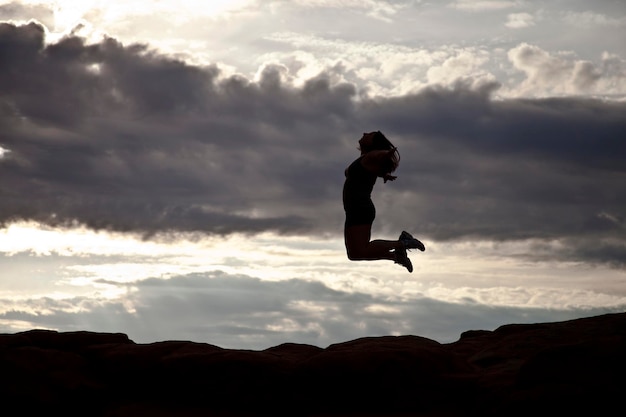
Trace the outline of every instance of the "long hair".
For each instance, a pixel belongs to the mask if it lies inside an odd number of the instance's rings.
[[[370,132],[374,134],[372,142],[372,147],[367,151],[376,150],[393,150],[393,152],[388,153],[389,159],[385,161],[383,168],[384,173],[392,173],[398,168],[400,160],[400,155],[397,149],[386,137],[381,131],[377,131],[375,132]]]

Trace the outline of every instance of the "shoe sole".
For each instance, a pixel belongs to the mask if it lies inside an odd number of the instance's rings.
[[[425,247],[423,243],[417,239],[416,239],[409,233],[405,231],[403,231],[400,236],[400,240],[403,241],[404,245],[407,250],[417,249],[423,252],[425,251]],[[420,245],[416,247],[409,247],[409,243],[416,242]]]

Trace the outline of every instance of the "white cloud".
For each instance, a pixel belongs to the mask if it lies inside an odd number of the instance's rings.
[[[626,16],[613,17],[591,11],[579,12],[574,12],[570,11],[563,14],[563,20],[569,24],[581,28],[604,27],[626,27]]]
[[[621,285],[620,275],[603,272],[602,283],[595,279],[600,270],[585,270],[578,265],[535,263],[531,266],[522,260],[538,250],[536,245],[543,244],[542,251],[563,250],[561,242],[524,241],[495,244],[489,241],[451,244],[427,242],[428,254],[412,253],[416,269],[415,274],[425,278],[417,280],[386,262],[356,263],[347,261],[340,237],[331,240],[271,235],[215,237],[195,235],[155,236],[149,241],[118,233],[95,232],[79,226],[73,229],[50,228],[30,222],[11,225],[3,231],[0,252],[11,254],[30,252],[42,257],[59,257],[67,259],[57,267],[60,278],[49,285],[66,294],[87,294],[105,289],[117,297],[126,286],[150,278],[169,279],[177,275],[199,273],[209,270],[219,270],[229,273],[256,277],[265,281],[283,281],[296,278],[320,282],[337,291],[360,292],[393,299],[413,299],[424,295],[443,302],[457,303],[468,297],[487,305],[565,308],[560,300],[567,300],[566,294],[577,291],[570,288],[585,288],[570,298],[584,299],[584,295]],[[544,281],[556,273],[569,276],[560,280],[558,288],[544,289]],[[554,298],[554,305],[536,301],[550,299],[536,295],[547,291],[558,292],[564,296]],[[11,279],[9,274],[0,278],[6,289]],[[501,276],[507,276],[511,287],[501,286]],[[590,302],[576,305],[602,306],[607,304]],[[517,286],[523,281],[526,289],[523,295]],[[78,291],[68,291],[67,287],[83,287]],[[5,298],[14,293],[4,291]],[[616,293],[624,294],[625,287]],[[528,301],[535,296],[535,303]]]
[[[323,71],[332,72],[338,81],[347,81],[368,90],[371,95],[397,96],[416,91],[428,85],[431,77],[441,83],[458,79],[482,80],[494,74],[503,85],[517,83],[517,78],[502,79],[511,71],[510,64],[499,68],[495,51],[481,67],[486,70],[477,72],[475,67],[469,65],[467,74],[450,73],[456,54],[476,40],[468,34],[480,26],[481,39],[505,39],[502,34],[503,25],[510,29],[536,28],[537,35],[546,29],[538,23],[541,17],[555,15],[550,4],[532,9],[529,2],[517,0],[461,0],[438,4],[410,2],[389,2],[377,0],[311,0],[260,2],[255,0],[219,1],[200,7],[193,1],[154,1],[148,9],[140,0],[101,2],[89,0],[84,2],[60,1],[47,3],[53,6],[59,33],[48,35],[48,41],[56,40],[80,21],[85,25],[78,33],[93,41],[108,33],[124,42],[147,42],[161,51],[189,62],[207,64],[219,62],[220,68],[228,68],[227,73],[238,73],[252,79],[259,69],[270,63],[283,65],[289,69],[289,80],[298,85]],[[545,92],[535,84],[536,89],[512,87],[508,90],[517,96],[522,89],[526,95],[568,94],[603,94],[619,94],[620,79],[593,81],[594,71],[601,65],[594,60],[592,66],[585,64],[571,70],[577,74],[571,89],[549,87]],[[592,11],[579,12],[561,12],[561,19],[578,27],[624,27],[626,18]],[[465,11],[493,11],[469,22],[458,23],[459,15],[448,8]],[[446,44],[436,44],[436,27],[441,27]],[[393,25],[372,22],[364,16],[392,21]],[[291,38],[277,49],[266,45]],[[218,23],[215,19],[237,18],[229,22]],[[466,37],[457,44],[453,43],[459,34]],[[614,47],[606,46],[614,54],[620,54]],[[343,21],[348,17],[355,18],[347,24]],[[322,30],[321,19],[329,29]],[[594,39],[597,35],[591,34],[585,38]],[[502,97],[507,92],[503,89],[499,93]],[[564,35],[559,41],[563,39],[574,39]],[[302,42],[291,42],[299,37]]]
[[[552,54],[534,45],[523,43],[509,51],[508,58],[515,68],[525,73],[526,77],[519,86],[515,87],[513,91],[513,95],[595,95],[623,95],[626,90],[626,61],[613,54],[603,53],[600,66],[588,61],[578,59],[571,53],[562,53]]]
[[[35,327],[64,331],[81,330],[124,332],[138,342],[178,339],[201,341],[234,348],[264,348],[284,342],[307,343],[321,346],[365,336],[392,334],[416,334],[444,342],[454,341],[463,330],[489,329],[512,322],[550,321],[584,316],[621,308],[626,304],[626,290],[622,273],[562,263],[529,263],[523,260],[542,242],[427,242],[426,254],[412,253],[416,268],[412,275],[386,262],[349,262],[345,257],[340,237],[330,240],[270,235],[183,239],[183,235],[167,240],[165,235],[146,241],[120,234],[93,232],[80,227],[60,229],[23,223],[4,231],[2,251],[32,250],[40,254],[37,259],[60,258],[56,280],[46,275],[48,290],[17,291],[18,284],[26,287],[42,279],[18,273],[0,276],[3,290],[0,294],[0,331],[12,332]],[[560,242],[544,243],[543,252],[548,246],[561,247]]]
[[[198,2],[193,0],[163,0],[156,2],[147,2],[143,0],[137,0],[111,1],[103,2],[95,0],[58,0],[48,3],[54,8],[57,25],[70,26],[83,19],[97,18],[110,22],[132,16],[160,14],[168,14],[173,20],[186,20],[200,16],[209,17],[222,16],[252,6],[258,2],[254,0],[213,0],[204,3],[199,7]]]
[[[81,256],[86,254],[104,256],[113,256],[122,254],[140,256],[152,255],[156,256],[163,255],[163,250],[159,249],[160,245],[153,241],[143,241],[139,238],[119,233],[97,232],[77,224],[72,229],[57,227],[48,227],[36,222],[17,222],[7,225],[5,229],[0,229],[0,233],[3,237],[0,241],[0,252],[10,255],[22,252],[29,252],[39,255],[49,255],[53,253],[63,256]]]
[[[83,330],[124,332],[137,342],[144,343],[170,339],[191,340],[216,344],[223,347],[261,349],[287,342],[306,343],[323,346],[360,337],[394,334],[415,334],[445,343],[457,340],[461,332],[472,329],[492,329],[503,324],[560,320],[595,315],[623,308],[625,299],[620,297],[559,289],[495,288],[461,288],[454,290],[438,286],[428,293],[404,298],[367,294],[362,292],[332,289],[317,282],[295,279],[278,282],[270,282],[247,276],[208,271],[164,280],[149,279],[134,284],[132,291],[120,295],[117,300],[85,297],[60,298],[42,297],[17,300],[0,299],[0,331],[17,331],[26,328],[50,328],[62,331]],[[457,297],[454,301],[438,301],[450,297]]]
[[[454,2],[449,4],[449,7],[467,11],[483,11],[500,10],[514,8],[519,7],[524,4],[522,1],[514,0],[515,1],[503,0],[458,0]]]
[[[518,29],[530,27],[535,25],[534,16],[528,13],[512,13],[507,16],[507,21],[504,26],[514,29]]]
[[[424,295],[430,298],[453,303],[473,302],[490,306],[530,308],[565,309],[615,308],[626,304],[626,295],[601,293],[588,290],[542,287],[493,287],[485,288],[467,287],[449,288],[441,286],[435,286],[425,291]]]
[[[485,83],[494,81],[495,77],[486,70],[481,67],[489,61],[489,52],[482,50],[477,50],[463,49],[448,58],[439,65],[432,66],[428,69],[427,74],[428,83],[446,85],[452,85],[458,82],[468,82],[476,87]]]
[[[265,54],[259,57],[258,62],[261,67],[269,62],[283,64],[290,72],[282,78],[286,81],[290,81],[297,85],[301,85],[307,80],[323,71],[335,76],[333,82],[346,81],[351,82],[359,86],[365,86],[368,93],[374,96],[399,96],[416,91],[430,84],[449,86],[461,81],[477,87],[496,78],[485,68],[490,59],[489,51],[477,48],[466,48],[452,45],[433,50],[422,48],[414,48],[392,43],[360,42],[351,42],[340,39],[331,39],[288,32],[273,34],[265,39],[288,44],[289,48],[284,52],[276,52]]]
[[[364,11],[368,16],[385,21],[390,21],[390,17],[396,14],[404,5],[398,4],[393,4],[387,1],[371,0],[296,0],[294,1],[290,2],[305,7],[344,9],[348,9]]]

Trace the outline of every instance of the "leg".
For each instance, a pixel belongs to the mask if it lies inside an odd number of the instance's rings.
[[[396,260],[396,255],[390,251],[398,249],[403,250],[403,245],[400,241],[378,240],[370,241],[371,235],[371,224],[366,224],[362,225],[354,225],[345,227],[344,232],[345,242],[348,258],[351,260]]]

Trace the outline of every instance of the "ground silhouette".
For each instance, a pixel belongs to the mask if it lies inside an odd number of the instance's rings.
[[[626,312],[555,323],[505,325],[493,331],[466,331],[455,343],[443,344],[417,336],[369,337],[332,345],[324,349],[308,345],[288,343],[261,351],[224,349],[214,345],[184,341],[167,341],[149,344],[136,344],[123,334],[34,330],[20,333],[0,335],[0,368],[3,372],[0,388],[4,402],[22,415],[48,414],[115,417],[138,416],[209,416],[224,417],[247,416],[438,416],[600,415],[623,406],[622,398],[626,383]]]

